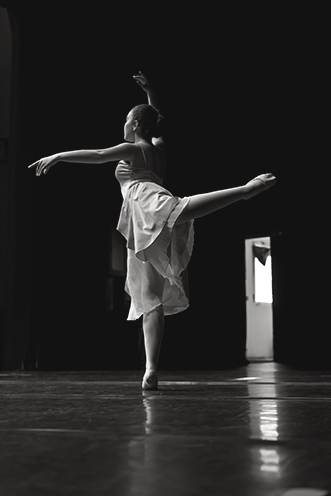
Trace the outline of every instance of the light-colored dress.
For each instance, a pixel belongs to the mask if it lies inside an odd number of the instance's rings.
[[[176,225],[176,220],[189,202],[190,197],[178,198],[162,187],[162,180],[147,163],[144,147],[153,145],[144,145],[140,144],[145,164],[144,168],[138,168],[124,161],[120,161],[116,168],[115,175],[120,184],[123,198],[123,202],[117,228],[127,241],[127,273],[125,289],[131,298],[128,320],[136,320],[142,315],[150,312],[158,306],[163,305],[164,314],[168,315],[177,313],[184,310],[189,306],[187,287],[187,267],[192,253],[194,237],[193,220]]]

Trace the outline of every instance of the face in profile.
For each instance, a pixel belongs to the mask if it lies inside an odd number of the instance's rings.
[[[131,110],[127,116],[126,121],[124,127],[124,139],[129,142],[133,142],[135,141],[134,136],[134,131],[133,129],[135,121],[134,121],[133,117],[133,113]]]

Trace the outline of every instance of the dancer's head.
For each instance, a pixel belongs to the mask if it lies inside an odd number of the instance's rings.
[[[161,124],[162,118],[157,110],[153,106],[146,104],[141,104],[136,106],[129,112],[124,128],[124,138],[126,141],[133,142],[135,141],[135,134],[139,137],[150,141],[152,137],[159,137],[161,134]]]

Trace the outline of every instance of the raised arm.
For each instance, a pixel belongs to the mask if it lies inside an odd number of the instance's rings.
[[[101,164],[107,162],[123,160],[131,160],[134,158],[136,151],[136,147],[130,143],[123,143],[110,148],[90,150],[78,150],[62,152],[49,156],[43,158],[31,164],[28,168],[36,167],[36,175],[46,174],[50,168],[58,162],[62,161],[72,163],[78,163]]]
[[[138,75],[134,75],[133,77],[136,81],[146,93],[147,95],[149,105],[153,106],[161,115],[161,111],[159,103],[155,93],[148,80],[146,76],[145,76],[140,70]]]
[[[148,104],[154,107],[159,113],[161,119],[163,119],[159,102],[153,89],[149,81],[145,75],[140,71],[138,75],[134,75],[133,77],[142,89],[146,92],[148,100]],[[153,138],[152,140],[153,144],[159,147],[164,149],[165,147],[163,136],[158,137],[160,138]]]

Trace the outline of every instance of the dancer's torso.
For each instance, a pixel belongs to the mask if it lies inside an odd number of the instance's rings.
[[[115,171],[115,176],[120,184],[123,197],[125,197],[126,193],[130,187],[138,182],[154,182],[162,186],[164,169],[164,158],[159,150],[156,150],[153,145],[143,144],[139,144],[142,153],[141,160],[137,160],[137,163],[121,160],[118,164]],[[155,156],[156,160],[152,160]]]

